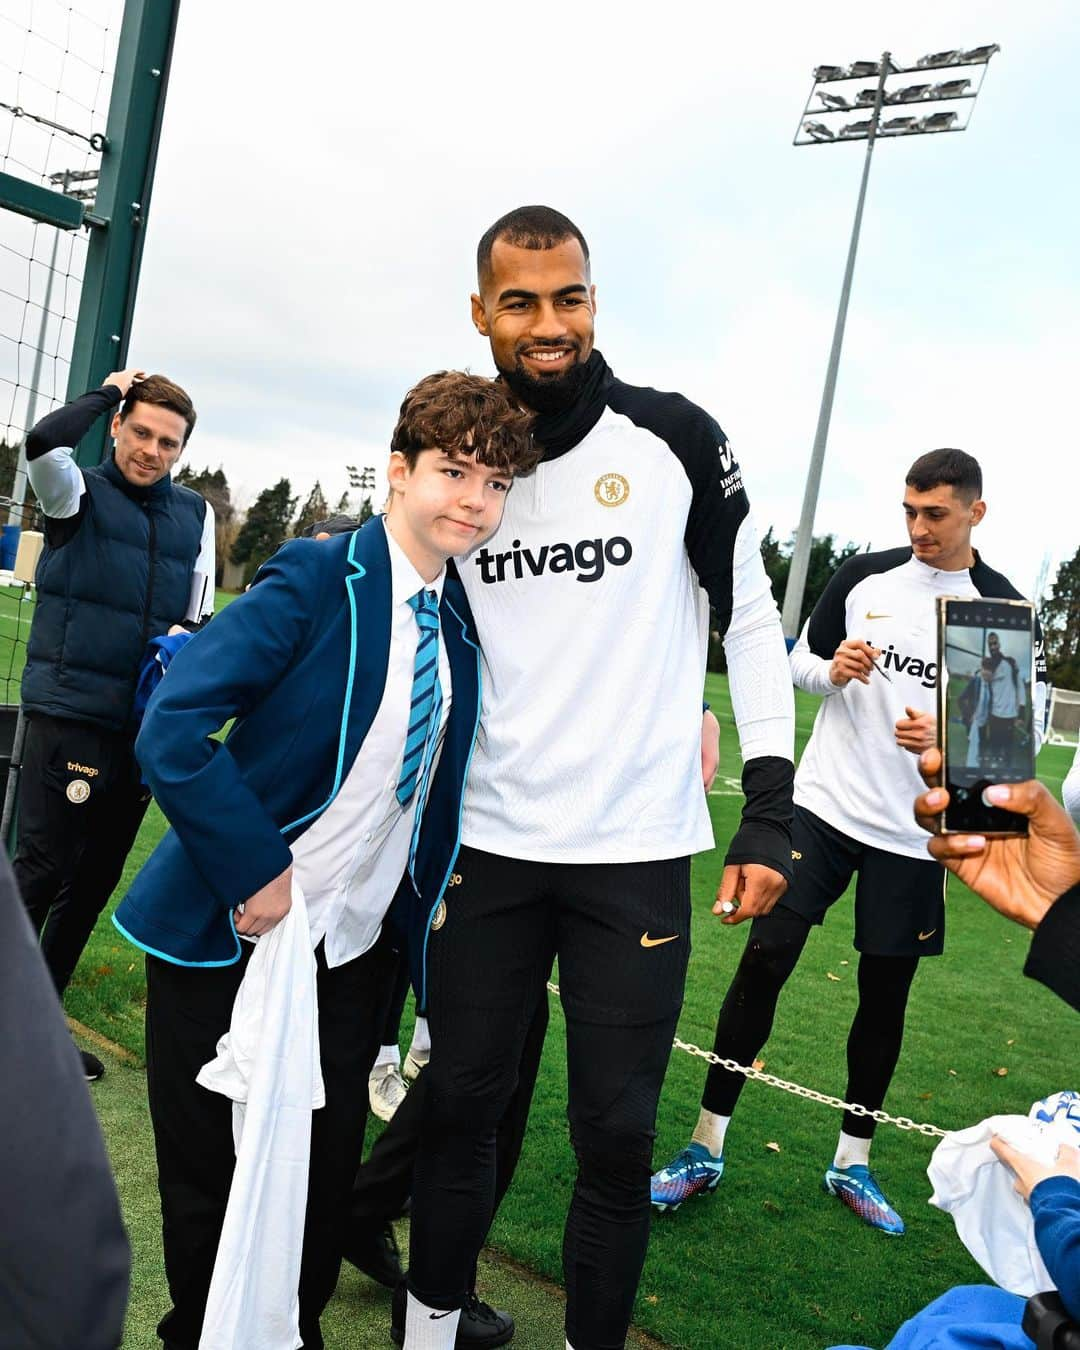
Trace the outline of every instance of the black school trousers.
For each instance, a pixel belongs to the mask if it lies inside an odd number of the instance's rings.
[[[252,946],[244,941],[242,960],[226,968],[187,968],[147,956],[146,1054],[149,1101],[155,1141],[162,1212],[165,1268],[173,1306],[159,1324],[158,1335],[171,1350],[196,1350],[235,1163],[230,1100],[195,1083],[200,1067],[215,1057],[217,1040],[228,1029],[233,1005]],[[362,1148],[367,1111],[367,1079],[378,1045],[387,984],[388,945],[382,937],[370,951],[332,970],[326,964],[322,943],[316,950],[319,1037],[326,1106],[312,1113],[311,1161],[300,1285],[300,1330],[305,1350],[323,1350],[319,1319],[338,1281],[350,1188]]]

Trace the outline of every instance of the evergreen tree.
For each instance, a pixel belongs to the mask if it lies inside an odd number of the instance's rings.
[[[185,462],[176,475],[175,482],[189,487],[204,497],[213,509],[215,518],[215,541],[217,572],[216,583],[220,584],[223,569],[229,553],[229,542],[233,535],[236,509],[231,500],[231,491],[222,466],[211,472],[208,467],[197,471]]]
[[[342,495],[335,508],[335,514],[351,514],[352,509],[348,493],[346,490]]]
[[[306,529],[318,522],[326,520],[330,513],[320,482],[317,479],[297,518],[293,528],[293,536],[301,537]]]
[[[1080,547],[1072,557],[1060,565],[1050,596],[1043,605],[1040,616],[1043,628],[1049,681],[1056,686],[1080,691]]]
[[[290,480],[283,478],[273,487],[265,489],[259,494],[248,513],[232,547],[231,556],[233,562],[244,566],[245,581],[249,581],[258,568],[280,545],[286,537],[298,499],[292,495]]]
[[[363,498],[361,504],[358,519],[361,526],[374,515],[371,496],[369,495]]]

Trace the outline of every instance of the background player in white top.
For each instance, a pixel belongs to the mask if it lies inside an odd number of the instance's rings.
[[[747,799],[741,826],[729,848],[720,900],[736,899],[749,914],[766,912],[784,890],[790,867],[793,701],[780,626],[732,449],[715,421],[681,396],[628,386],[616,379],[593,344],[595,301],[585,240],[573,222],[546,207],[526,207],[497,221],[480,240],[473,318],[507,384],[538,414],[534,432],[545,453],[532,478],[515,485],[501,529],[458,561],[483,648],[483,709],[445,921],[427,943],[432,1048],[422,1146],[415,1170],[406,1347],[452,1347],[474,1259],[491,1220],[494,1131],[516,1082],[522,1046],[557,954],[567,1030],[570,1131],[579,1166],[564,1241],[568,1342],[577,1350],[602,1350],[623,1345],[647,1244],[654,1115],[681,1003],[689,943],[689,854],[713,846],[701,775],[701,701],[710,600],[725,638]]]
[[[798,687],[824,697],[796,775],[792,886],[769,916],[756,920],[720,1013],[714,1048],[716,1055],[750,1065],[769,1036],[780,991],[797,963],[810,932],[857,874],[855,947],[859,950],[859,1003],[848,1041],[847,1101],[880,1109],[899,1056],[909,989],[921,956],[941,954],[944,934],[944,872],[926,857],[925,837],[907,806],[920,781],[916,757],[936,740],[935,716],[927,711],[936,678],[936,595],[1018,598],[1012,585],[983,562],[971,545],[971,532],[984,516],[981,469],[973,456],[949,448],[920,456],[907,473],[904,507],[911,547],[851,557],[837,570],[811,615],[790,658]],[[652,1200],[660,1209],[675,1208],[687,1198],[715,1189],[723,1170],[724,1137],[745,1078],[713,1066],[707,1077],[699,1120],[689,1146],[653,1178]],[[825,1172],[824,1187],[871,1225],[897,1235],[905,1228],[867,1167],[874,1122],[846,1111],[833,1164]],[[1033,700],[1038,715],[1046,687],[1039,683]]]

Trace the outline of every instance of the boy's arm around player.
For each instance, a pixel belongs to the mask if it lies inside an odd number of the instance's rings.
[[[251,788],[225,743],[212,738],[230,718],[241,718],[271,692],[309,643],[314,590],[328,581],[312,541],[300,540],[287,543],[261,568],[251,589],[226,608],[178,654],[148,707],[135,750],[149,786],[204,883],[228,911],[255,900],[252,911],[237,919],[237,932],[259,933],[272,926],[288,910],[288,874],[292,861],[290,849],[265,805]]]

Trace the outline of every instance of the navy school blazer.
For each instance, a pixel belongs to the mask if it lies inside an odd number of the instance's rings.
[[[261,568],[251,589],[224,609],[178,653],[150,703],[135,748],[144,775],[171,826],[116,910],[112,922],[133,944],[162,959],[186,966],[224,966],[238,961],[241,950],[232,911],[291,864],[290,845],[329,807],[362,747],[383,695],[388,661],[391,600],[390,561],[382,517],[375,517],[357,531],[327,541],[297,540],[287,543]],[[462,795],[480,716],[480,653],[472,618],[461,583],[450,568],[440,602],[440,622],[452,674],[452,703],[438,767],[431,785],[418,843],[415,890],[406,876],[394,900],[394,920],[407,939],[419,1004],[425,1004],[424,966],[428,934],[459,849]],[[236,721],[224,743],[211,738],[233,716]]]

